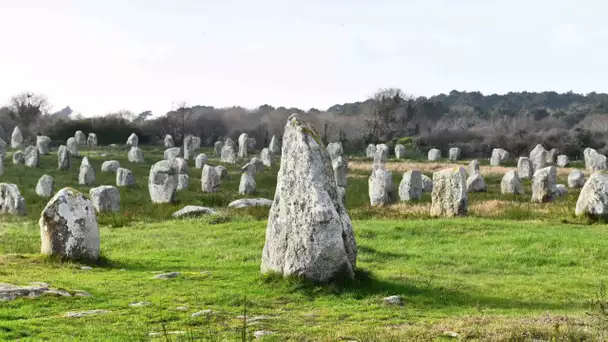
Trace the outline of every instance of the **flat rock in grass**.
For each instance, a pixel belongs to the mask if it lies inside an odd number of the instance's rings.
[[[205,215],[211,215],[217,213],[214,209],[206,207],[190,205],[187,206],[172,214],[172,218],[176,218],[195,217]]]
[[[110,161],[105,161],[102,163],[101,170],[103,172],[116,172],[121,166],[119,162],[115,160],[108,160]]]
[[[254,337],[257,339],[259,339],[265,336],[268,336],[273,334],[273,332],[271,331],[264,330],[254,331]]]
[[[184,331],[166,331],[162,332],[150,332],[149,335],[151,337],[161,336],[170,335],[179,335],[186,334],[186,332]]]
[[[47,136],[39,135],[41,136],[37,136],[36,143],[36,147],[40,155],[48,155],[49,153],[49,146],[51,142],[51,139]]]
[[[519,178],[522,179],[531,179],[534,173],[534,166],[531,160],[527,157],[520,157],[518,160],[517,168],[517,173]]]
[[[138,147],[131,147],[131,148],[128,153],[128,161],[132,163],[145,163],[143,151]]]
[[[215,168],[216,172],[220,178],[221,179],[223,179],[227,177],[228,175],[228,170],[222,165],[216,165]]]
[[[608,218],[608,172],[600,171],[592,174],[583,187],[576,204],[575,215],[577,216],[586,215],[597,218]]]
[[[41,176],[37,183],[35,190],[37,195],[41,197],[50,197],[53,195],[54,191],[54,180],[52,176],[44,174],[46,175]]]
[[[24,162],[25,166],[36,168],[34,167],[39,167],[40,160],[39,153],[37,147],[33,146],[29,146],[25,149],[24,156],[25,160]]]
[[[178,277],[180,274],[180,272],[170,272],[168,273],[164,273],[158,274],[152,278],[156,279],[170,279]]]
[[[19,150],[13,153],[13,164],[24,164],[25,162],[25,155],[23,151]]]
[[[148,306],[152,303],[145,301],[141,302],[134,302],[129,304],[130,307],[143,307]]]
[[[532,197],[531,201],[537,203],[553,202],[555,195],[555,188],[557,176],[556,167],[547,167],[536,171],[533,177],[532,184]]]
[[[268,207],[272,206],[273,202],[272,200],[261,198],[244,198],[232,202],[228,204],[229,209],[230,208],[237,208],[258,207],[256,206],[264,207]]]
[[[513,194],[522,195],[524,194],[524,190],[517,172],[512,170],[507,172],[504,176],[501,181],[501,194]]]
[[[98,213],[109,212],[116,212],[120,211],[120,193],[116,187],[112,186],[101,186],[90,189],[89,196],[93,205]]]
[[[21,194],[16,184],[0,183],[0,214],[8,214],[16,216],[21,216],[26,215],[26,205],[24,197]]]
[[[209,316],[210,315],[214,314],[214,311],[209,309],[205,310],[202,310],[192,314],[191,317]]]
[[[510,158],[510,153],[505,150],[500,148],[497,148],[493,149],[490,161],[491,166],[499,166],[505,162]]]
[[[34,285],[30,286],[22,286],[4,283],[0,283],[0,301],[9,301],[18,298],[28,297],[31,298],[40,296],[49,290],[49,286]]]
[[[67,312],[64,316],[64,317],[75,318],[79,318],[87,316],[105,314],[110,312],[109,310],[97,309],[95,310],[82,311],[74,312]]]
[[[135,185],[135,179],[133,174],[130,170],[123,168],[119,167],[116,172],[116,186],[121,187],[130,187]]]
[[[404,302],[401,296],[395,295],[387,297],[386,296],[383,300],[384,303],[388,305],[403,306],[404,304]]]
[[[158,162],[151,167],[149,175],[148,184],[149,192],[152,203],[173,203],[178,184],[178,173],[170,161],[163,160]]]
[[[223,147],[223,142],[221,141],[216,141],[214,144],[214,157],[219,157],[221,156],[221,152]]]
[[[557,158],[557,165],[560,167],[565,167],[569,165],[569,160],[568,156],[564,155],[559,155]]]
[[[198,169],[202,169],[203,166],[207,164],[208,161],[208,157],[204,154],[200,153],[195,159],[195,168]]]
[[[583,172],[580,170],[576,169],[572,171],[571,171],[569,175],[568,176],[568,187],[573,188],[582,188],[585,184],[585,176]]]
[[[93,270],[93,268],[89,266],[82,266],[81,265],[80,270],[86,271]]]
[[[165,150],[163,154],[165,160],[172,160],[170,159],[181,157],[182,153],[181,152],[181,148],[177,147],[173,147]]]
[[[468,211],[468,197],[466,176],[466,172],[463,167],[457,167],[435,172],[433,175],[433,189],[432,193],[431,216],[442,216],[446,217],[463,216],[467,215]]]
[[[61,145],[58,150],[58,156],[57,154],[58,162],[58,169],[61,170],[69,170],[69,169],[71,165],[71,154],[65,145]]]
[[[75,290],[74,292],[74,296],[77,297],[91,297],[93,296],[89,293],[85,291],[79,290]]]
[[[428,151],[428,155],[427,156],[429,161],[439,161],[441,158],[441,151],[437,149],[432,149]]]
[[[366,149],[366,157],[369,159],[373,159],[376,151],[376,145],[372,144],[369,144]]]

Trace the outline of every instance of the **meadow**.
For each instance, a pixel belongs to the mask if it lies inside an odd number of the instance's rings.
[[[39,256],[40,238],[38,219],[47,199],[37,197],[34,190],[38,178],[45,173],[55,178],[55,191],[69,185],[87,194],[90,187],[76,185],[80,158],[74,158],[70,172],[58,171],[55,152],[42,158],[40,168],[34,169],[12,164],[8,155],[0,182],[17,183],[27,203],[27,217],[0,217],[0,282],[23,285],[41,281],[75,294],[77,290],[87,291],[91,297],[44,296],[0,302],[0,340],[100,341],[193,340],[214,341],[255,339],[255,331],[270,332],[261,340],[332,341],[477,340],[558,341],[605,340],[608,336],[608,301],[605,290],[608,243],[604,224],[573,216],[579,190],[569,189],[568,195],[546,204],[530,204],[530,180],[524,181],[526,196],[500,195],[501,169],[490,168],[484,160],[481,171],[488,185],[488,192],[469,194],[469,217],[440,220],[429,217],[430,193],[417,203],[401,203],[381,209],[369,206],[367,183],[372,164],[360,157],[352,157],[348,180],[347,203],[359,249],[356,280],[323,286],[300,280],[261,276],[259,272],[268,208],[228,209],[226,204],[238,198],[239,165],[227,166],[230,173],[218,194],[203,194],[200,189],[200,172],[190,163],[190,187],[178,193],[176,204],[156,205],[149,201],[147,182],[150,165],[163,158],[161,147],[143,147],[146,164],[130,164],[126,159],[127,150],[103,148],[83,151],[96,170],[97,185],[115,185],[115,174],[100,172],[102,161],[114,159],[133,171],[137,185],[132,188],[121,188],[121,212],[100,215],[102,260],[92,265]],[[189,204],[218,208],[218,215],[174,221],[170,214]],[[258,194],[252,197],[273,198],[278,164],[256,176]],[[437,165],[421,161],[389,161],[397,186],[404,170],[415,167],[430,176]],[[108,312],[81,318],[63,317],[67,312],[102,309]],[[384,305],[382,298],[396,294],[404,299],[404,306]],[[154,279],[156,273],[181,272],[173,279]],[[567,172],[561,171],[558,183],[566,183]],[[210,165],[220,161],[210,158]]]

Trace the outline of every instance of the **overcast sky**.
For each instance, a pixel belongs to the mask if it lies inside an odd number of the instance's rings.
[[[252,108],[264,104],[278,106],[325,109],[333,104],[363,100],[380,87],[398,87],[411,94],[428,96],[454,89],[490,93],[527,90],[542,91],[608,92],[608,23],[605,19],[608,3],[600,0],[468,0],[323,0],[313,1],[279,0],[254,1],[250,0],[0,0],[0,105],[12,95],[26,90],[45,94],[56,111],[67,105],[87,117],[124,109],[138,112],[149,109],[159,116],[180,102],[220,106],[239,105]]]

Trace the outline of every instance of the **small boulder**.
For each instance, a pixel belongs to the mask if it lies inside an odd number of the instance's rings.
[[[214,193],[219,191],[220,187],[220,177],[216,171],[215,167],[209,165],[205,165],[202,170],[201,181],[201,185],[203,193]]]
[[[591,217],[608,219],[608,173],[603,171],[593,173],[583,187],[576,204],[575,214],[576,216],[587,215]]]
[[[7,214],[17,216],[21,216],[26,215],[26,205],[24,197],[21,194],[16,184],[0,183],[0,214]]]
[[[37,136],[36,144],[36,148],[38,149],[39,154],[44,155],[48,155],[50,151],[49,152],[49,148],[51,141],[51,139],[47,136],[39,135],[41,136]]]
[[[195,162],[195,168],[198,169],[202,169],[203,166],[207,164],[208,160],[207,156],[204,154],[200,154],[196,157]]]
[[[583,172],[580,170],[576,169],[572,171],[571,171],[568,177],[568,187],[573,188],[582,188],[585,184],[585,176]]]
[[[96,134],[94,133],[89,133],[87,139],[87,144],[88,146],[93,148],[98,146],[98,139]]]
[[[71,137],[67,140],[66,146],[67,145],[68,150],[72,156],[78,156],[80,155],[79,150],[79,146],[76,141],[75,138]]]
[[[393,296],[386,297],[383,299],[383,303],[387,305],[399,306],[403,306],[404,304],[403,298],[402,297],[397,295],[393,295]]]
[[[466,172],[463,167],[454,167],[433,173],[433,181],[432,202],[430,212],[431,216],[442,216],[446,217],[463,216],[467,215],[468,211],[468,200]]]
[[[403,177],[399,187],[399,197],[401,201],[411,201],[420,200],[422,197],[422,192],[423,188],[422,183],[422,174],[416,170],[411,170],[413,171],[408,171],[403,174]]]
[[[189,205],[173,213],[172,216],[173,218],[177,218],[196,217],[206,215],[212,215],[216,213],[217,212],[213,209],[209,208],[200,206]]]
[[[128,153],[128,161],[131,163],[144,163],[144,155],[142,150],[138,147],[131,147],[131,148]]]
[[[470,192],[486,192],[487,190],[487,186],[484,180],[480,174],[478,173],[479,174],[475,174],[468,177],[466,182],[467,186],[467,191]]]
[[[91,164],[89,162],[87,157],[84,157],[81,163],[78,180],[79,180],[79,185],[91,185],[95,183],[96,179],[95,171]]]
[[[555,194],[554,192],[556,183],[557,175],[555,167],[546,167],[535,172],[532,182],[532,202],[541,203],[550,202],[554,200]]]
[[[25,155],[23,151],[19,150],[13,153],[13,164],[25,164]]]
[[[218,166],[215,166],[216,173],[217,173],[220,179],[226,179],[224,178],[228,177],[228,171],[225,166],[220,165],[216,165]]]
[[[401,144],[397,144],[396,146],[395,144],[395,157],[398,159],[405,159],[406,151],[405,147]]]
[[[501,181],[501,194],[511,194],[522,195],[524,194],[524,190],[517,172],[513,171],[508,171],[504,176]]]
[[[557,197],[562,197],[567,195],[568,194],[568,190],[565,185],[561,184],[557,184],[554,189],[554,192]]]
[[[564,155],[559,155],[557,158],[557,165],[560,167],[565,167],[569,165],[569,160],[568,156]]]
[[[135,179],[133,173],[128,169],[119,167],[116,172],[116,186],[119,187],[131,187],[135,185]]]
[[[431,161],[440,161],[441,157],[441,151],[437,149],[432,149],[428,151],[428,160]]]
[[[132,133],[128,138],[126,144],[128,146],[134,147],[138,147],[139,140],[138,136],[134,133]]]
[[[506,150],[498,148],[494,148],[496,149],[493,149],[490,161],[491,166],[499,166],[509,160],[510,156],[510,155]]]
[[[86,138],[85,134],[81,131],[79,130],[75,132],[74,138],[79,146],[85,146],[87,141]]]
[[[89,192],[89,196],[92,203],[94,207],[98,213],[107,212],[116,212],[120,211],[120,192],[116,187],[112,186],[98,186],[100,187],[92,188]]]
[[[105,161],[102,163],[101,170],[103,172],[117,172],[117,171],[121,166],[119,162],[115,160],[108,160],[110,161]]]
[[[449,160],[452,161],[457,161],[460,159],[461,153],[461,149],[457,147],[453,147],[449,149]]]
[[[49,175],[44,174],[46,175],[41,176],[37,183],[36,188],[35,190],[37,195],[41,197],[50,197],[53,195],[54,191],[54,179]]]
[[[24,162],[25,166],[35,168],[39,167],[40,161],[39,152],[37,147],[33,146],[29,146],[25,149],[24,156],[25,160]]]

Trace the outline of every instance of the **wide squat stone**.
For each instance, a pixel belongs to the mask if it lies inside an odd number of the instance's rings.
[[[399,197],[401,201],[407,201],[420,200],[422,196],[423,189],[422,182],[422,174],[416,170],[415,170],[405,172],[399,186]]]
[[[26,215],[26,205],[24,197],[21,194],[16,184],[0,183],[0,214],[8,214],[18,216]]]
[[[585,176],[583,172],[580,170],[576,169],[572,171],[571,172],[568,177],[568,187],[573,188],[581,188],[584,186],[586,179],[585,181]]]
[[[216,172],[216,168],[209,165],[205,165],[202,170],[201,179],[201,188],[204,193],[214,193],[219,191],[220,187],[220,175]]]
[[[592,174],[581,190],[576,206],[575,213],[576,216],[587,215],[596,218],[601,218],[608,219],[608,172],[600,171]]]
[[[510,158],[510,154],[506,150],[498,148],[494,148],[496,149],[493,149],[490,161],[491,166],[499,166]]]
[[[441,151],[437,149],[432,149],[428,151],[428,160],[431,161],[439,161],[441,158]]]
[[[73,259],[82,259],[95,260],[99,259],[100,243],[98,224],[93,204],[79,192],[70,188],[64,188],[58,192],[48,203],[42,212],[39,222],[41,237],[41,254],[52,255]]]
[[[527,157],[520,157],[518,160],[518,165],[517,163],[518,171],[517,169],[518,177],[521,179],[530,179],[533,177],[534,171],[534,166],[531,160]]]
[[[433,175],[433,181],[432,202],[430,212],[431,216],[441,216],[450,217],[467,215],[468,211],[468,197],[466,179],[466,170],[462,167],[457,167],[435,172]]]
[[[54,191],[54,179],[49,175],[44,174],[46,175],[41,176],[37,183],[36,188],[35,190],[37,195],[41,197],[50,197],[53,195]]]
[[[487,186],[484,180],[481,175],[478,173],[468,177],[466,182],[467,186],[467,191],[470,192],[486,192],[487,190]]]
[[[283,138],[282,157],[273,205],[270,210],[262,259],[261,269],[262,273],[274,272],[286,276],[300,276],[316,282],[327,282],[349,278],[353,278],[356,265],[357,247],[350,218],[344,206],[339,199],[328,153],[322,145],[320,136],[309,124],[294,114],[287,121]]]
[[[131,148],[128,153],[128,161],[132,163],[144,163],[144,155],[142,150],[138,147],[131,147]]]
[[[130,187],[135,185],[135,181],[133,173],[129,170],[124,168],[118,168],[116,172],[116,186],[121,187]]]
[[[89,196],[92,203],[97,212],[101,213],[104,212],[116,212],[120,211],[120,194],[117,188],[113,186],[99,186],[101,187],[92,188],[89,192]]]
[[[149,192],[152,203],[169,203],[173,202],[177,188],[178,182],[178,173],[170,161],[163,160],[158,162],[151,167],[149,175],[148,184]]]
[[[555,196],[555,188],[557,176],[556,168],[551,166],[536,171],[533,177],[532,184],[532,202],[539,203],[550,202],[554,200]]]
[[[382,167],[378,167],[373,170],[368,182],[368,187],[370,202],[371,206],[384,206],[396,203],[397,199],[397,193],[393,181],[391,172]]]
[[[524,194],[524,190],[517,172],[512,170],[507,172],[504,176],[501,181],[501,194],[513,194],[522,195]]]
[[[108,160],[110,161],[105,161],[102,163],[101,170],[103,172],[118,172],[116,171],[120,168],[120,164],[118,161],[114,160]]]

